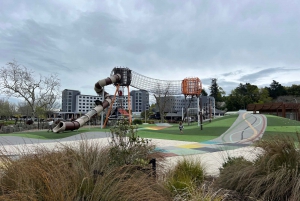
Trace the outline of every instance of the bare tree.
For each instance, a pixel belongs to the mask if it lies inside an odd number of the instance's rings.
[[[170,83],[168,83],[165,85],[159,82],[157,84],[156,93],[155,91],[154,95],[156,102],[156,104],[158,108],[160,115],[161,123],[165,122],[164,121],[164,114],[167,104],[169,100]]]
[[[50,74],[47,78],[40,75],[36,76],[32,70],[28,69],[24,66],[19,65],[15,60],[6,64],[6,66],[0,69],[0,91],[9,97],[14,96],[12,97],[22,98],[26,101],[32,110],[32,116],[35,117],[36,107],[45,107],[54,103],[60,96],[60,81],[55,74]]]

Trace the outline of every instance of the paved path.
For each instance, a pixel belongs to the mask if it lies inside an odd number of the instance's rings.
[[[259,114],[252,114],[245,112],[241,112],[236,120],[233,124],[226,132],[216,139],[203,142],[192,142],[169,140],[151,139],[153,143],[157,146],[157,151],[162,152],[166,157],[171,156],[178,156],[187,155],[200,154],[231,150],[248,146],[250,144],[254,141],[262,137],[263,134],[266,127],[266,116]],[[105,144],[109,144],[110,134],[105,132],[90,132],[76,135],[61,139],[53,140],[32,139],[13,136],[0,136],[0,143],[2,146],[2,150],[5,149],[8,154],[15,155],[20,149],[23,150],[32,151],[36,145],[47,147],[55,147],[59,145],[68,144],[81,141],[82,140],[91,140],[98,143]]]

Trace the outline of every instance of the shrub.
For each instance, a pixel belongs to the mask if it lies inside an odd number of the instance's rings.
[[[26,123],[28,125],[32,125],[33,123],[33,121],[31,120],[27,120]]]
[[[193,193],[195,189],[199,188],[204,179],[204,169],[199,161],[191,160],[184,158],[184,159],[178,162],[177,163],[174,167],[174,168],[169,171],[166,177],[166,185],[169,190],[175,195],[178,194],[182,196],[190,197]]]
[[[58,200],[83,200],[87,201],[100,200],[171,200],[170,193],[161,185],[153,179],[149,178],[148,175],[138,170],[135,165],[110,166],[109,148],[103,148],[98,144],[83,141],[77,146],[65,146],[53,151],[48,150],[42,147],[38,149],[32,155],[23,154],[18,160],[7,157],[0,158],[2,164],[1,168],[0,191],[0,200],[43,200],[47,201]]]
[[[141,161],[146,161],[146,163],[150,160],[149,155],[153,153],[155,148],[148,139],[141,138],[137,135],[136,126],[130,126],[127,120],[120,120],[111,130],[112,141],[110,142],[109,155],[111,158],[111,162],[116,163],[119,165],[130,164],[139,164],[144,163]]]
[[[270,200],[299,200],[300,194],[300,152],[298,148],[295,144],[294,138],[283,136],[277,136],[266,140],[262,140],[255,144],[256,147],[263,149],[263,153],[257,156],[256,160],[252,162],[247,161],[243,159],[237,158],[232,161],[226,163],[220,171],[220,176],[218,179],[218,183],[221,187],[239,191],[245,194],[249,194],[257,199]],[[297,133],[298,139],[297,143],[299,147],[299,136]]]
[[[134,119],[132,123],[135,125],[140,124],[142,124],[142,120],[140,119]]]

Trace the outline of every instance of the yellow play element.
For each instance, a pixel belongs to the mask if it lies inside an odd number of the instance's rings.
[[[145,127],[146,129],[153,130],[161,130],[169,127],[163,126],[157,126],[155,127]]]
[[[203,144],[198,143],[194,143],[192,144],[180,145],[176,147],[185,148],[200,148],[204,146]]]

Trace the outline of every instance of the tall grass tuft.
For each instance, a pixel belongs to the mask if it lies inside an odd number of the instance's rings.
[[[74,146],[64,146],[57,150],[38,149],[35,154],[30,155],[28,154],[22,156],[17,160],[6,157],[1,159],[0,200],[43,200],[47,201],[58,200],[70,201],[83,200],[87,201],[92,200],[170,200],[171,196],[168,190],[147,174],[143,172],[135,165],[130,165],[110,166],[109,147],[104,148],[99,145],[82,141],[78,147]]]
[[[171,194],[164,185],[158,182],[149,172],[151,168],[148,160],[153,153],[154,147],[147,141],[136,136],[135,130],[128,129],[128,124],[125,123],[120,126],[112,130],[113,137],[109,146],[103,146],[100,144],[85,140],[81,140],[78,144],[71,144],[63,145],[51,150],[44,147],[39,147],[34,150],[25,151],[17,160],[6,156],[0,158],[0,196],[0,200],[17,200],[70,201],[119,200],[171,200]]]
[[[166,185],[168,189],[176,195],[178,194],[181,195],[188,195],[188,196],[192,194],[193,189],[195,189],[195,186],[200,186],[204,179],[204,169],[200,162],[199,161],[191,160],[185,158],[182,160],[177,162],[177,164],[167,173],[166,178]]]
[[[298,140],[295,144],[294,138],[283,136],[278,136],[257,142],[255,146],[263,150],[262,154],[258,155],[256,160],[252,162],[240,157],[238,158],[230,158],[223,166],[220,170],[220,175],[217,181],[218,185],[221,187],[238,191],[252,196],[258,199],[279,201],[284,200],[300,200],[300,158],[299,143],[300,141],[299,134],[296,135]]]

